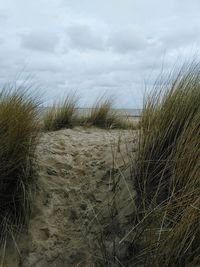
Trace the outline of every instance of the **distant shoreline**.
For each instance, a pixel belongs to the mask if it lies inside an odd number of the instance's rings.
[[[113,108],[115,109],[111,109],[114,111],[120,114],[119,115],[119,116],[136,117],[140,117],[141,115],[142,109],[135,109],[117,108]],[[90,112],[90,110],[93,108],[88,108],[81,107],[77,108],[78,113],[82,114]],[[41,108],[42,112],[45,111],[51,107],[43,107]]]
[[[128,109],[124,108],[113,108],[112,110],[117,112],[121,116],[136,117],[140,117],[141,115],[142,109],[130,109],[126,108]],[[78,108],[79,111],[84,111],[84,109],[86,113],[87,112],[91,110],[93,108]]]

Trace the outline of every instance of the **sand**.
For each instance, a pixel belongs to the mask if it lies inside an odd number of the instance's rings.
[[[128,180],[130,170],[128,167],[130,160],[130,154],[134,155],[135,145],[135,132],[128,130],[105,130],[94,128],[86,128],[79,127],[75,128],[42,134],[39,145],[37,149],[38,161],[38,176],[37,189],[31,218],[28,231],[23,234],[20,239],[16,241],[15,252],[13,252],[13,248],[7,250],[4,261],[3,266],[22,267],[48,267],[79,266],[94,266],[94,250],[100,256],[97,247],[99,246],[98,239],[102,230],[106,236],[105,246],[108,248],[109,253],[112,253],[113,235],[118,234],[117,244],[127,231],[130,218],[134,208],[130,193],[127,184],[132,184]],[[113,184],[117,183],[112,179],[119,179],[120,195],[117,201],[111,203],[117,211],[112,222],[110,211],[111,201],[113,198]],[[119,258],[126,257],[122,248],[118,247]],[[111,175],[115,172],[115,176]]]

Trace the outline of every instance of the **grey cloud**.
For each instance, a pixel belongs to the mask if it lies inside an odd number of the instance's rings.
[[[140,90],[143,94],[144,83],[147,79],[147,86],[151,87],[161,70],[165,71],[174,66],[178,56],[184,61],[184,51],[188,55],[191,51],[189,47],[195,43],[196,49],[200,48],[199,14],[200,0],[193,0],[193,5],[187,0],[173,0],[165,1],[155,0],[149,1],[143,0],[139,1],[129,0],[103,0],[99,1],[87,0],[54,0],[50,1],[46,0],[29,1],[25,0],[2,1],[0,12],[0,21],[2,26],[0,30],[0,36],[5,41],[0,46],[0,82],[11,80],[27,65],[26,72],[35,75],[37,83],[46,89],[45,97],[52,102],[58,95],[62,95],[66,89],[77,89],[84,100],[86,105],[90,105],[104,89],[108,94],[112,92],[119,100],[119,106],[130,107],[136,107],[136,102],[140,103]]]
[[[148,42],[147,40],[142,33],[138,30],[130,29],[128,29],[125,27],[121,29],[112,33],[111,34],[109,38],[107,43],[111,48],[113,50],[117,52],[123,53],[133,51],[141,50],[145,48],[148,44]]]
[[[103,40],[98,35],[98,33],[93,31],[88,25],[80,24],[74,24],[70,26],[69,26],[66,31],[70,42],[70,46],[73,48],[76,48],[82,50],[86,50],[90,49],[99,50],[103,49]]]
[[[4,39],[2,38],[0,38],[0,45],[4,43]]]
[[[0,21],[1,23],[7,20],[8,19],[8,15],[7,15],[5,10],[1,10],[0,8]]]
[[[54,73],[55,74],[57,74],[65,69],[65,67],[62,63],[58,55],[56,54],[45,54],[46,56],[43,55],[42,60],[42,62],[40,57],[34,57],[29,64],[30,64],[29,69],[30,71],[39,72],[46,72],[51,75]]]
[[[46,52],[55,52],[57,45],[58,47],[59,42],[59,38],[57,34],[48,32],[31,32],[28,34],[22,34],[21,37],[21,46],[27,49],[36,50]]]
[[[183,47],[195,45],[200,45],[200,28],[198,27],[195,26],[191,27],[187,27],[179,29],[176,29],[167,33],[163,36],[161,38],[162,41],[165,46],[175,48],[179,47]]]

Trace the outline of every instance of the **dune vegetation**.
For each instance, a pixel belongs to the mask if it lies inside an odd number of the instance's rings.
[[[200,74],[199,64],[187,66],[183,66],[179,73],[171,76],[166,83],[160,86],[156,85],[155,91],[146,100],[140,122],[139,142],[135,160],[133,178],[135,189],[137,193],[136,202],[137,211],[136,218],[136,224],[134,227],[134,239],[140,249],[131,261],[140,266],[196,266],[200,261],[200,171]]]
[[[18,88],[14,89],[10,88],[4,88],[0,94],[0,174],[0,209],[1,213],[0,222],[0,236],[1,244],[6,241],[8,237],[14,237],[27,222],[30,214],[31,208],[32,197],[35,181],[35,151],[38,140],[38,134],[39,130],[38,125],[38,103],[37,99],[32,97],[28,91]]]
[[[89,126],[93,126],[106,129],[128,129],[135,128],[136,124],[135,124],[128,119],[128,116],[120,116],[120,114],[115,110],[113,106],[114,102],[112,97],[109,97],[104,96],[100,97],[96,100],[88,114],[79,118],[81,123],[81,125],[89,127]]]
[[[102,98],[97,99],[86,119],[86,123],[89,125],[91,125],[103,128],[108,128],[115,127],[115,125],[117,122],[117,115],[113,110],[112,112],[113,100],[110,98],[100,97]]]
[[[59,130],[65,128],[71,128],[75,126],[83,126],[88,127],[93,126],[102,128],[107,129],[112,129],[116,128],[123,129],[134,128],[135,124],[129,121],[128,117],[123,116],[123,117],[118,114],[113,108],[113,102],[112,98],[103,96],[103,97],[98,98],[94,105],[92,106],[91,111],[85,114],[81,114],[77,112],[78,108],[78,101],[79,97],[75,94],[68,94],[65,99],[57,104],[55,103],[52,107],[48,109],[43,118],[43,129],[46,131],[52,131]]]
[[[171,73],[168,78],[158,80],[153,91],[145,100],[137,134],[137,144],[133,158],[130,154],[131,164],[131,176],[127,176],[120,171],[122,183],[126,179],[124,186],[129,188],[127,194],[127,204],[119,203],[125,191],[114,185],[115,190],[111,194],[115,196],[110,204],[112,208],[110,220],[109,225],[113,227],[113,222],[118,223],[120,213],[125,213],[129,202],[133,202],[133,212],[128,225],[124,228],[124,224],[120,224],[112,237],[112,243],[108,243],[108,234],[101,228],[99,240],[99,251],[93,251],[95,266],[147,266],[158,267],[163,266],[167,267],[188,266],[194,267],[199,266],[200,260],[200,139],[200,64],[183,65],[180,71]],[[116,202],[120,209],[116,211]],[[99,214],[98,221],[102,220]]]
[[[49,108],[45,114],[43,119],[44,129],[46,131],[52,131],[59,130],[65,128],[70,128],[74,126],[76,119],[76,113],[78,101],[78,96],[74,93],[72,94],[68,94],[63,100],[59,102],[54,104],[51,108]]]

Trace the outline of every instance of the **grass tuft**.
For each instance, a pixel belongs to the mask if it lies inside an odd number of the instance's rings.
[[[134,240],[138,242],[142,247],[133,261],[151,266],[196,266],[200,261],[200,176],[199,168],[200,164],[200,85],[200,65],[192,65],[183,68],[174,79],[168,81],[168,89],[164,85],[151,95],[146,101],[140,123],[140,131],[138,151],[136,156],[136,160],[134,176],[137,195],[136,206],[137,204],[137,222],[134,233],[135,233]]]
[[[28,220],[31,208],[32,191],[34,183],[35,171],[34,173],[35,155],[35,151],[38,140],[38,101],[31,96],[27,91],[19,88],[14,90],[9,88],[4,88],[0,93],[0,215],[0,234],[1,242],[3,242],[9,237],[13,237],[14,234],[20,231],[20,229]]]
[[[102,128],[113,129],[117,128],[124,129],[134,127],[133,124],[128,119],[120,117],[117,113],[117,112],[113,110],[113,100],[114,99],[110,98],[100,97],[102,98],[97,99],[96,103],[93,106],[89,115],[85,119],[84,124],[90,126],[94,126]]]
[[[58,104],[54,104],[53,107],[48,110],[44,116],[43,122],[44,124],[44,130],[47,131],[52,131],[59,130],[65,128],[70,128],[74,125],[76,116],[76,112],[78,100],[78,97],[74,94],[70,94],[65,97],[64,101],[59,102]]]

